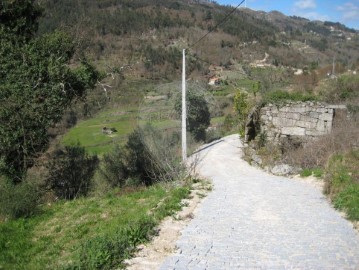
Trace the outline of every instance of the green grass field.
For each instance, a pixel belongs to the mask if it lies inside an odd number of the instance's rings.
[[[81,122],[67,132],[63,138],[62,143],[66,145],[73,145],[79,143],[91,154],[98,154],[100,155],[109,151],[116,144],[121,144],[127,142],[127,136],[134,130],[137,125],[142,125],[147,122],[137,119],[138,112],[135,110],[124,111],[110,110],[98,114],[93,118]],[[178,121],[166,119],[160,119],[162,120],[149,121],[150,124],[159,129],[172,129],[180,126]],[[105,134],[101,131],[103,127],[114,128],[118,131],[110,135]]]
[[[109,150],[115,143],[122,143],[126,141],[128,134],[136,127],[136,117],[137,113],[134,109],[125,111],[112,109],[101,113],[90,119],[82,121],[66,133],[62,141],[64,145],[70,145],[79,143],[86,148],[87,151],[94,154],[102,154]],[[101,131],[103,127],[114,128],[118,131],[110,135],[105,134]]]
[[[28,219],[20,219],[0,223],[0,269],[106,269],[121,266],[122,261],[132,253],[136,245],[147,240],[155,225],[166,216],[170,215],[181,208],[180,201],[189,195],[189,186],[175,187],[160,185],[156,185],[149,188],[143,188],[135,192],[124,194],[116,190],[104,197],[94,197],[82,198],[71,201],[60,201],[50,205],[44,205],[40,214]]]

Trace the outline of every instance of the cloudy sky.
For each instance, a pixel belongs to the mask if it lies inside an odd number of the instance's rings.
[[[287,15],[294,15],[307,18],[311,20],[318,20],[325,21],[325,20],[342,23],[349,27],[359,30],[359,0],[333,1],[329,0],[247,0],[247,7],[256,10],[261,10],[266,11],[277,10]],[[216,0],[217,3],[225,5],[231,5],[236,6],[243,0]]]

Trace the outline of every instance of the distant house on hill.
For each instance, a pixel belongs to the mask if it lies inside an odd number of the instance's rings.
[[[220,83],[220,78],[216,77],[211,77],[209,80],[208,84],[211,85],[219,85]]]

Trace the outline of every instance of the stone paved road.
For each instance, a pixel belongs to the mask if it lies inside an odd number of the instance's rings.
[[[213,179],[214,189],[204,200],[195,217],[184,231],[177,243],[178,249],[177,253],[166,259],[160,269],[164,270],[173,269],[211,269],[215,270],[226,269],[312,269],[316,270],[325,269],[359,269],[359,236],[350,223],[341,217],[328,203],[320,191],[307,183],[283,177],[273,176],[250,166],[240,158],[241,153],[240,142],[237,135],[231,135],[199,152],[203,159],[199,168],[201,175]]]

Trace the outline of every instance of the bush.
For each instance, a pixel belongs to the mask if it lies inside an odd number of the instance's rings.
[[[251,106],[250,105],[248,99],[248,95],[247,93],[238,91],[235,96],[234,99],[234,108],[238,116],[239,120],[240,129],[239,132],[242,138],[243,136],[244,138],[245,128],[246,122],[249,111]]]
[[[129,176],[135,178],[139,178],[141,183],[148,185],[161,181],[172,181],[181,178],[185,172],[185,168],[182,166],[180,156],[178,155],[179,143],[178,136],[175,134],[162,134],[156,131],[151,126],[147,126],[143,128],[138,128],[129,136],[128,141],[125,147],[127,151],[126,158],[126,163],[128,167]]]
[[[337,102],[352,102],[356,100],[357,101],[359,97],[359,76],[355,75],[343,75],[338,78],[338,79],[333,86],[334,86],[329,92],[325,94],[325,100],[328,102],[336,103]]]
[[[356,147],[359,143],[358,139],[359,137],[359,123],[353,119],[348,119],[346,113],[341,113],[337,110],[331,133],[327,135],[319,137],[301,145],[298,147],[287,147],[284,149],[283,158],[285,162],[303,168],[311,169],[317,167],[324,168],[332,154],[346,152]]]
[[[113,187],[119,186],[120,187],[124,186],[129,173],[128,169],[125,163],[126,161],[126,154],[124,148],[117,145],[112,152],[104,155],[102,161],[102,165],[100,169],[101,174],[109,184]]]
[[[86,153],[84,148],[79,145],[74,146],[67,146],[63,149],[58,149],[55,151],[51,160],[47,166],[49,171],[46,181],[48,186],[52,189],[59,198],[66,199],[73,199],[83,195],[87,195],[90,185],[90,181],[94,174],[98,164],[98,160],[97,156],[90,156]]]
[[[29,217],[37,211],[39,203],[40,203],[41,195],[40,189],[35,185],[28,181],[24,181],[16,185],[15,185],[6,179],[2,178],[0,181],[0,216],[6,217],[12,219],[22,217]]]
[[[133,177],[137,177],[147,186],[152,184],[155,180],[157,172],[156,173],[157,167],[153,164],[156,162],[153,158],[152,155],[144,141],[142,130],[138,127],[134,132],[130,134],[127,142],[126,147],[128,151],[127,156],[127,163],[128,167],[129,175]]]
[[[205,141],[206,130],[210,124],[210,113],[208,103],[205,98],[204,95],[199,93],[194,90],[189,90],[186,95],[187,113],[188,129],[194,137],[196,141]],[[182,100],[181,95],[178,95],[177,99],[176,99],[174,108],[177,113],[180,114],[182,113]]]

